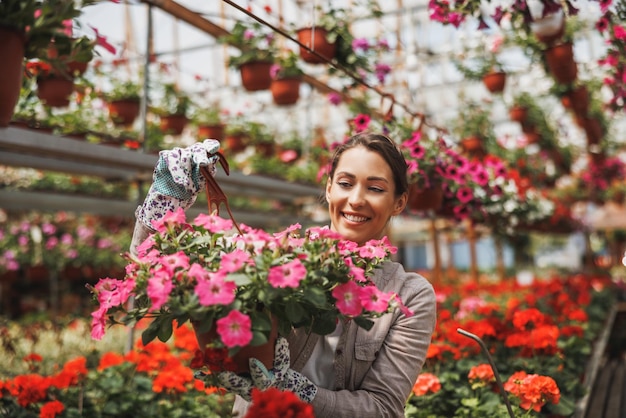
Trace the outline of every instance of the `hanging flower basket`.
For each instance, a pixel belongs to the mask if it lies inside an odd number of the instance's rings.
[[[504,91],[506,80],[506,72],[493,71],[488,73],[484,75],[482,80],[486,88],[492,93],[501,93]]]
[[[308,28],[303,28],[297,31],[297,36],[299,42],[323,57],[330,61],[335,55],[336,51],[336,47],[335,43],[331,43],[326,39],[328,31],[320,27],[310,27]],[[300,47],[300,56],[302,60],[308,63],[315,64],[325,63],[326,61],[308,50],[306,48]]]
[[[560,84],[569,84],[574,82],[577,78],[577,65],[574,59],[573,46],[572,42],[568,42],[552,46],[545,50],[545,56],[548,68],[554,79]]]
[[[121,99],[119,100],[114,100],[108,103],[107,106],[110,118],[116,126],[128,126],[133,124],[135,120],[139,115],[140,111],[140,101],[135,99]]]
[[[243,64],[239,67],[243,87],[248,91],[256,91],[269,89],[272,82],[272,79],[270,75],[271,62],[256,61]]]
[[[0,127],[7,127],[14,113],[15,107],[18,102],[23,71],[22,66],[25,50],[25,40],[23,35],[17,32],[4,27],[0,27],[0,54],[1,63],[0,68]]]
[[[188,118],[184,115],[178,114],[173,114],[169,115],[165,115],[161,116],[160,121],[160,127],[163,132],[169,134],[176,136],[180,135],[184,130],[188,122]]]
[[[197,128],[197,138],[200,142],[205,139],[215,139],[221,141],[224,137],[224,133],[225,129],[223,125],[220,124],[216,125],[199,125]]]
[[[300,77],[294,77],[290,78],[273,79],[270,88],[274,103],[278,105],[290,105],[295,104],[298,100],[301,81]]]
[[[442,207],[444,191],[441,184],[433,184],[432,186],[424,188],[418,186],[418,185],[414,183],[409,186],[409,192],[407,206],[412,210],[417,211],[438,210]]]
[[[37,96],[45,105],[53,107],[67,107],[70,102],[70,97],[74,90],[74,81],[65,77],[57,75],[48,75],[48,76],[37,78]]]
[[[272,328],[267,343],[254,346],[245,346],[241,348],[234,354],[229,356],[224,369],[232,371],[236,373],[244,373],[249,372],[249,358],[255,358],[263,363],[270,370],[273,366],[276,340],[278,336],[278,322],[274,316],[272,323]],[[204,364],[211,366],[212,371],[217,371],[214,364],[212,364],[211,359],[207,358],[204,348],[219,340],[219,336],[215,327],[213,327],[208,331],[203,331],[199,324],[191,322],[200,348],[205,353]]]
[[[562,38],[565,30],[565,17],[562,8],[557,11],[549,14],[542,18],[534,20],[530,23],[530,28],[535,37],[540,41],[548,45],[551,45]]]

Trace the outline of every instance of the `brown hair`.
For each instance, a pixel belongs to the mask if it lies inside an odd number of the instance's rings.
[[[340,158],[345,151],[361,145],[365,147],[369,150],[377,153],[384,159],[391,169],[395,186],[395,196],[397,197],[408,191],[407,163],[404,157],[394,142],[386,136],[379,134],[369,133],[363,132],[350,137],[346,142],[338,146],[334,152],[329,173],[329,178],[333,178],[335,172]]]

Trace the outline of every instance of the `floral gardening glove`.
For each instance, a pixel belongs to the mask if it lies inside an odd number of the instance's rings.
[[[236,374],[236,373],[228,371],[218,373],[218,379],[222,387],[229,392],[236,394],[240,396],[244,399],[249,402],[251,401],[251,393],[254,386],[251,378]]]
[[[193,205],[199,193],[205,186],[206,181],[200,172],[200,166],[208,166],[210,174],[215,175],[215,167],[218,160],[219,141],[212,139],[207,139],[185,148],[176,148],[169,150],[164,150],[159,153],[159,158],[153,173],[153,182],[142,205],[137,208],[135,215],[137,220],[131,246],[131,252],[152,232],[152,221],[161,219],[169,211],[174,211],[179,208],[187,209]]]
[[[288,341],[283,337],[279,337],[276,342],[275,355],[272,369],[268,370],[258,359],[251,358],[249,362],[250,371],[254,385],[257,389],[264,390],[274,387],[284,391],[290,391],[296,394],[302,401],[310,403],[315,397],[317,393],[317,386],[306,377],[300,373],[290,369],[290,359]]]

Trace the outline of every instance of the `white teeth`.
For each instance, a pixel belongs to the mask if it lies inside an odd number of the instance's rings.
[[[352,215],[344,214],[344,217],[348,220],[354,222],[363,222],[367,220],[367,217],[361,217]]]

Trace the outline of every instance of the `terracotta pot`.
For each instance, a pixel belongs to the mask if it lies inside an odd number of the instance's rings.
[[[230,134],[225,136],[225,150],[228,150],[228,152],[235,153],[241,152],[245,150],[247,146],[247,136],[244,134]]]
[[[551,45],[562,38],[565,28],[565,17],[561,8],[559,10],[544,17],[530,22],[530,28],[536,38],[540,41],[549,45]]]
[[[443,188],[440,184],[425,188],[421,188],[414,184],[409,185],[409,192],[407,206],[412,210],[419,211],[434,210],[438,210],[441,208],[443,201]]]
[[[461,139],[461,145],[462,149],[467,152],[476,152],[482,150],[483,142],[479,136],[474,135]]]
[[[62,76],[51,75],[46,77],[37,79],[37,96],[45,105],[53,107],[67,107],[70,102],[70,97],[74,90],[74,83],[72,79],[68,79]]]
[[[249,358],[255,358],[261,361],[269,370],[273,367],[273,363],[275,350],[275,343],[278,336],[278,324],[276,319],[273,319],[273,325],[268,342],[264,344],[256,346],[248,346],[240,348],[231,358],[234,364],[234,373],[244,373],[249,372]],[[198,345],[203,352],[206,346],[214,341],[218,338],[216,329],[214,328],[207,332],[202,333],[198,331],[199,325],[192,322],[193,327],[196,334]]]
[[[492,93],[500,93],[504,91],[506,80],[506,73],[502,72],[490,72],[483,76],[482,80],[487,89]]]
[[[77,267],[72,265],[68,265],[63,268],[59,278],[72,281],[77,281],[81,280],[85,277],[84,276],[80,267]]]
[[[116,126],[128,126],[133,124],[140,112],[140,101],[135,99],[121,99],[119,100],[114,100],[107,103],[107,106],[110,118]]]
[[[268,158],[272,157],[275,153],[276,149],[275,144],[270,142],[263,142],[255,144],[255,148],[258,154]]]
[[[173,114],[171,115],[167,115],[161,116],[160,121],[160,127],[163,132],[176,136],[182,134],[188,122],[187,116],[183,115]]]
[[[278,105],[290,105],[294,104],[298,101],[301,81],[299,77],[272,80],[270,88],[274,103]]]
[[[324,63],[333,59],[336,52],[336,45],[327,41],[327,31],[320,27],[310,27],[297,30],[297,35],[299,43],[304,45],[309,49],[315,52],[314,54],[300,45],[300,56],[306,63],[317,64]],[[317,54],[321,55],[320,58]]]
[[[599,121],[595,118],[591,117],[582,117],[583,124],[583,128],[586,134],[587,140],[588,145],[599,144],[604,134],[603,128]]]
[[[577,78],[577,65],[574,59],[573,48],[573,44],[570,42],[552,46],[545,50],[545,56],[548,68],[551,74],[556,81],[561,84],[569,84],[574,82]]]
[[[271,62],[250,62],[240,66],[240,73],[243,87],[248,91],[256,91],[269,89],[272,81],[270,74]]]
[[[88,67],[89,62],[84,62],[72,61],[68,63],[68,74],[69,74],[75,77],[79,77],[83,75],[86,71]]]
[[[25,275],[26,279],[32,282],[40,282],[48,280],[50,276],[50,272],[47,266],[41,265],[32,265],[27,267],[25,271]]]
[[[225,129],[223,125],[199,125],[197,128],[197,139],[201,141],[208,138],[212,139],[216,139],[221,141],[224,137],[224,129]]]
[[[23,34],[7,28],[0,27],[0,54],[1,63],[0,68],[0,127],[7,127],[14,113],[19,97],[23,71],[22,64],[24,58],[25,44],[25,38]]]
[[[582,85],[571,91],[567,96],[569,99],[570,107],[575,114],[583,117],[587,115],[589,107],[589,103],[590,99],[588,91],[586,86]]]
[[[509,111],[509,116],[511,120],[519,123],[523,123],[525,121],[527,117],[528,111],[525,107],[521,106],[513,106]]]

